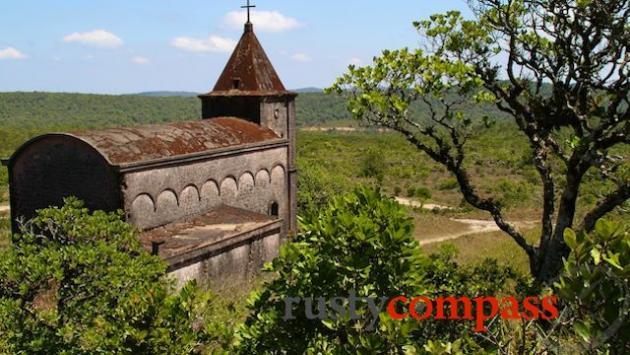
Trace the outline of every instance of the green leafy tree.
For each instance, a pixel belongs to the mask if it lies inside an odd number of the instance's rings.
[[[425,295],[429,297],[448,295],[466,295],[470,297],[500,293],[509,284],[519,280],[511,270],[489,260],[472,269],[460,268],[453,260],[454,255],[451,250],[429,257],[423,255],[412,234],[413,225],[404,208],[378,191],[358,188],[355,193],[335,198],[317,215],[308,215],[301,222],[302,232],[293,242],[283,246],[279,257],[266,268],[278,277],[269,282],[250,301],[251,314],[238,333],[230,352],[247,354],[262,353],[328,353],[345,354],[368,353],[422,353],[426,343],[428,349],[439,349],[438,343],[428,343],[433,339],[456,342],[456,347],[470,350],[481,349],[472,338],[461,335],[471,333],[474,322],[417,321],[412,319],[397,321],[384,314],[374,319],[366,302],[358,302],[356,310],[361,319],[351,319],[347,312],[340,312],[327,303],[328,319],[307,319],[306,309],[313,309],[314,314],[319,313],[316,299],[332,300],[338,297],[347,298],[354,292],[357,297],[373,297],[379,302],[384,297]],[[292,318],[286,318],[287,297],[297,299],[288,305]],[[347,311],[349,306],[347,299],[340,300]],[[308,298],[315,298],[311,304],[306,303]]]
[[[571,227],[592,230],[596,221],[625,203],[630,196],[630,174],[620,174],[628,159],[613,152],[626,152],[630,139],[629,89],[630,3],[626,0],[471,0],[475,19],[467,20],[457,11],[434,15],[428,20],[414,23],[426,40],[426,49],[384,51],[371,66],[351,68],[330,90],[350,94],[349,107],[354,117],[374,126],[385,127],[401,133],[409,142],[446,168],[456,178],[464,198],[472,207],[489,212],[500,229],[509,235],[529,256],[531,273],[540,280],[549,281],[557,276],[569,251],[563,239],[564,229]],[[487,117],[474,117],[467,109],[471,102],[493,105],[513,120],[530,145],[532,158],[542,186],[543,204],[541,217],[542,229],[538,244],[530,244],[516,228],[506,220],[501,204],[478,190],[470,179],[467,144],[470,137],[493,122]],[[588,171],[602,175],[609,183],[601,198],[581,221],[576,220],[578,195]],[[415,103],[425,104],[427,114],[418,116],[412,108]]]
[[[165,275],[166,267],[161,260],[146,253],[140,245],[134,228],[121,220],[121,214],[98,212],[91,214],[76,199],[67,199],[64,207],[41,210],[35,219],[23,225],[20,234],[14,236],[11,245],[0,254],[0,352],[15,354],[92,354],[99,353],[186,354],[195,353],[201,343],[209,339],[201,326],[195,327],[195,321],[203,315],[204,304],[194,284],[189,284],[179,292],[174,293]]]

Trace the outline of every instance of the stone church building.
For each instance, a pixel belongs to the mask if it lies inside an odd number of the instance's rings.
[[[281,242],[296,226],[297,191],[295,93],[287,91],[255,35],[252,24],[248,21],[241,39],[212,91],[199,97],[202,105],[202,119],[193,121],[75,132],[53,133],[34,138],[18,149],[8,162],[13,229],[17,229],[17,220],[32,218],[38,209],[61,205],[64,197],[75,196],[84,201],[88,209],[109,211],[124,210],[127,219],[141,231],[141,241],[146,249],[164,259],[169,265],[169,271],[181,282],[191,279],[205,281],[248,276],[258,271],[264,262],[275,257]]]

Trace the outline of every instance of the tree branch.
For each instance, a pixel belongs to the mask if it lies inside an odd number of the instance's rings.
[[[582,230],[589,232],[593,230],[597,221],[613,210],[627,201],[630,197],[630,182],[622,185],[615,191],[607,196],[601,201],[600,201],[596,207],[589,212],[587,214],[584,218],[582,226]]]
[[[479,197],[471,183],[467,173],[460,163],[450,155],[446,155],[442,148],[439,152],[432,149],[418,139],[412,132],[405,128],[400,126],[396,126],[391,128],[403,134],[408,141],[415,146],[429,155],[433,160],[442,164],[452,173],[454,174],[460,186],[463,195],[466,201],[476,208],[489,212],[500,229],[506,233],[531,257],[535,257],[538,254],[536,248],[529,244],[521,233],[518,232],[515,227],[505,221],[500,206],[491,199],[483,199]]]

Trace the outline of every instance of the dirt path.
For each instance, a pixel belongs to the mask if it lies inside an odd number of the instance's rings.
[[[425,203],[424,204],[419,201],[418,201],[403,197],[395,197],[396,201],[402,205],[408,206],[416,208],[421,208],[429,210],[435,210],[433,209],[443,210],[447,210],[454,209],[451,207],[437,204]]]
[[[332,131],[341,132],[358,132],[369,131],[388,132],[388,129],[380,128],[379,129],[359,127],[303,127],[299,130],[307,132],[334,132]]]
[[[443,242],[445,241],[457,239],[464,236],[476,234],[487,233],[501,231],[495,223],[494,221],[490,220],[461,219],[454,219],[454,218],[450,220],[457,222],[462,223],[467,225],[468,229],[460,232],[433,237],[429,239],[419,241],[419,245],[425,245]]]
[[[452,221],[464,224],[468,227],[466,230],[459,232],[435,236],[428,239],[419,241],[419,245],[426,245],[457,239],[461,237],[469,235],[501,231],[500,229],[493,220],[467,219],[461,219],[451,218]],[[400,197],[396,197],[397,202],[403,205],[431,210],[435,209],[450,210],[455,209],[451,207],[437,204],[423,204],[418,201],[407,198]],[[519,228],[535,227],[536,222],[534,221],[518,221],[514,224]]]

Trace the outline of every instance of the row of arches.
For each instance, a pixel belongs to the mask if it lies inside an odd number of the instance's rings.
[[[193,184],[187,185],[179,192],[171,188],[166,188],[156,196],[146,193],[140,193],[133,200],[130,211],[130,219],[139,227],[145,229],[167,224],[182,218],[197,215],[213,208],[221,203],[262,213],[269,213],[272,201],[277,201],[281,197],[286,186],[286,171],[282,165],[276,165],[270,172],[266,169],[261,169],[255,174],[245,170],[238,178],[231,175],[225,177],[219,182],[213,179],[208,180],[200,186]]]

